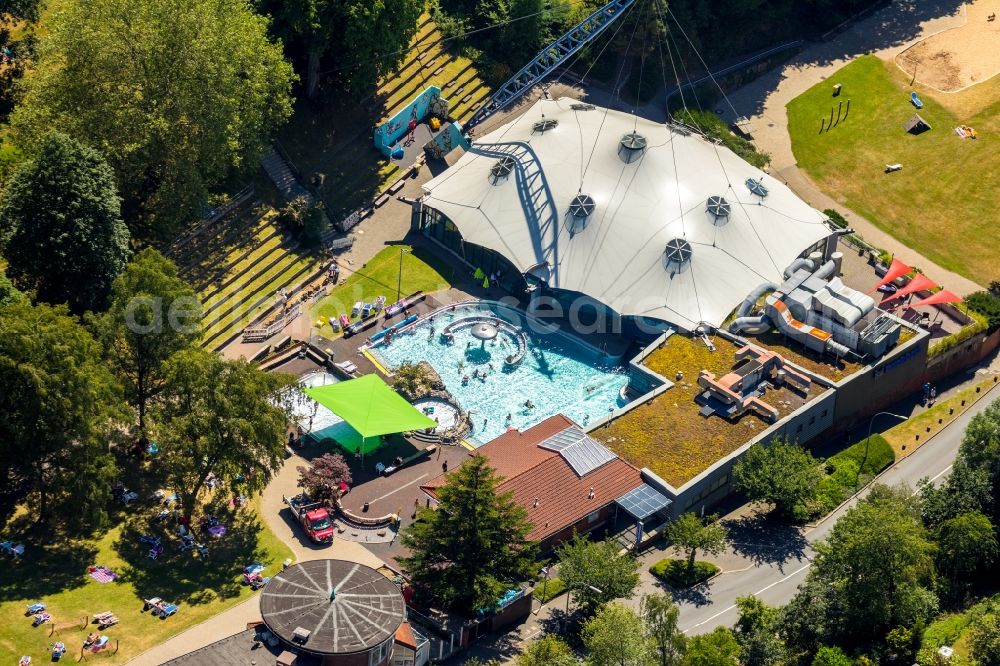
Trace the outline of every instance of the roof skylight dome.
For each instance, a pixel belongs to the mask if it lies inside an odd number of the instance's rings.
[[[637,132],[632,132],[621,137],[619,148],[619,156],[627,165],[639,159],[647,147],[647,142],[646,138]]]
[[[710,196],[707,201],[706,210],[716,218],[728,218],[731,213],[731,206],[727,200],[720,196]]]

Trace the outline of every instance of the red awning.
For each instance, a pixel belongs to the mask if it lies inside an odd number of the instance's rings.
[[[913,308],[924,305],[931,305],[945,303],[954,303],[963,301],[961,297],[945,289],[943,289],[916,303],[911,303],[909,307]]]
[[[869,293],[876,291],[880,287],[913,270],[912,268],[899,260],[894,258],[886,274],[883,278]]]
[[[938,285],[921,273],[918,273],[908,284],[893,294],[887,297],[883,302],[907,295],[919,291],[933,289]]]

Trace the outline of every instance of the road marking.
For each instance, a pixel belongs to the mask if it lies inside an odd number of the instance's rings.
[[[952,469],[953,465],[948,465],[948,466],[936,475],[930,479],[931,482],[935,481],[940,477],[947,472]]]
[[[813,565],[811,561],[798,569],[781,579],[776,581],[753,593],[752,596],[756,596],[772,588],[777,585],[786,581]],[[734,604],[704,620],[682,631],[682,633],[686,633],[723,615],[736,608],[736,605]]]
[[[374,503],[378,501],[382,500],[392,495],[397,492],[415,484],[429,476],[427,473],[426,473],[421,476],[408,483],[393,490],[381,496],[374,499],[370,500],[370,503]]]

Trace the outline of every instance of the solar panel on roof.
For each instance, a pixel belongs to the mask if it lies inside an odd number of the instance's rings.
[[[643,484],[615,501],[615,502],[636,519],[643,520],[666,508],[673,502],[654,488],[647,484]]]
[[[573,426],[555,434],[538,445],[543,448],[558,452],[573,469],[576,474],[581,477],[617,458],[615,454],[611,453],[608,449],[588,436],[578,426]]]

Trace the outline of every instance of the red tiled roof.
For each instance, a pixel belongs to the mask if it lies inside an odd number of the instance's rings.
[[[404,621],[395,632],[395,642],[411,649],[416,650],[417,648],[416,640],[411,626],[408,621]]]
[[[503,480],[497,490],[512,493],[516,502],[525,508],[534,527],[527,537],[531,540],[541,540],[574,524],[591,513],[602,508],[643,483],[639,470],[618,458],[580,478],[558,452],[547,450],[538,446],[541,442],[575,424],[565,416],[556,415],[522,432],[515,430],[509,431],[476,450],[476,455],[486,455]],[[434,497],[435,490],[446,482],[444,474],[420,486]],[[594,489],[594,498],[589,498],[590,488]],[[538,507],[533,505],[537,497]]]

